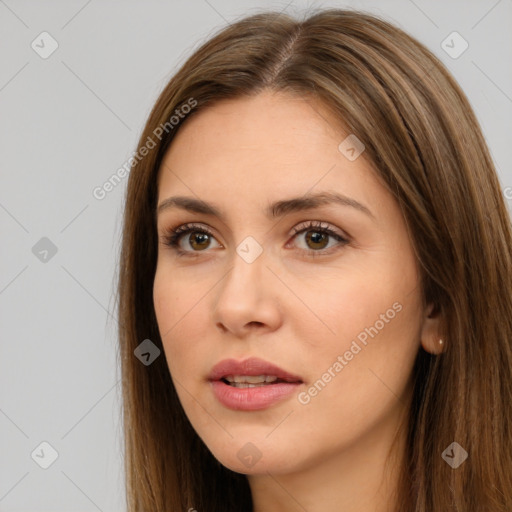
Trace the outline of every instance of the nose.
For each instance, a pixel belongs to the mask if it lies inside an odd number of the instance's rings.
[[[261,333],[277,329],[281,323],[281,316],[279,295],[283,292],[281,283],[267,266],[268,262],[264,252],[250,263],[237,253],[233,254],[232,265],[218,286],[214,302],[213,318],[216,326],[223,332],[229,332],[237,337],[242,338],[251,334],[256,330]]]

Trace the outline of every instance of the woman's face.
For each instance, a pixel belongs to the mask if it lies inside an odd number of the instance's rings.
[[[425,313],[421,306],[418,268],[401,212],[391,194],[385,189],[351,139],[340,145],[349,134],[341,132],[320,104],[278,93],[265,92],[254,97],[220,102],[187,121],[174,140],[161,166],[158,184],[158,206],[172,197],[186,197],[189,203],[177,201],[159,211],[157,225],[160,238],[154,288],[154,307],[169,369],[183,408],[194,428],[217,459],[231,470],[247,474],[296,472],[367,446],[385,449],[406,409],[414,360],[419,349]],[[193,230],[178,237],[176,248],[165,244],[167,231],[187,224]],[[321,194],[346,198],[339,202],[305,200]],[[199,200],[209,204],[219,216],[196,207]]]

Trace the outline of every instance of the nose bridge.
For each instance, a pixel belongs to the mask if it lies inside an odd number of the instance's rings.
[[[279,322],[279,314],[277,306],[268,294],[267,280],[273,278],[272,273],[265,267],[268,263],[267,255],[262,246],[254,239],[247,237],[235,247],[230,262],[230,268],[220,284],[217,293],[214,308],[215,323],[238,335],[243,335],[246,331],[248,325],[261,324],[274,328]]]
[[[255,288],[248,290],[245,288],[255,286],[262,283],[267,258],[265,256],[262,245],[257,242],[253,237],[248,236],[237,245],[231,261],[232,263],[231,268],[226,277],[226,284],[222,287],[224,293],[230,290],[238,294],[248,291],[253,293],[257,291]]]
[[[277,330],[282,323],[281,301],[276,295],[284,292],[279,281],[267,266],[271,267],[272,246],[264,245],[265,234],[260,231],[253,231],[258,239],[250,235],[250,230],[246,230],[238,244],[229,248],[228,266],[227,271],[217,289],[212,310],[214,322],[224,333],[229,332],[237,338],[242,338],[251,333],[255,327],[271,331]]]

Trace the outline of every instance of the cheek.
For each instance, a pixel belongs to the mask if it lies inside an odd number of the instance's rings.
[[[157,322],[163,346],[169,363],[176,361],[176,354],[171,354],[172,348],[176,345],[172,341],[176,336],[180,329],[180,324],[185,316],[184,305],[181,298],[180,287],[176,279],[172,279],[167,273],[162,270],[157,268],[153,289],[153,298]]]
[[[172,272],[157,268],[153,289],[153,297],[155,312],[161,339],[171,375],[194,375],[198,370],[201,359],[200,346],[201,342],[204,338],[204,329],[199,319],[203,319],[207,316],[202,309],[204,302],[200,301],[205,292],[199,285],[195,288]]]
[[[411,300],[393,293],[389,295],[383,291],[378,294],[374,288],[373,293],[366,296],[361,294],[356,306],[353,301],[345,303],[347,314],[332,318],[338,334],[337,339],[326,345],[319,344],[304,355],[309,362],[308,385],[302,395],[298,396],[295,406],[298,433],[306,435],[309,430],[310,438],[320,445],[329,444],[341,446],[353,442],[360,436],[392,421],[406,402],[405,395],[409,390],[409,380],[418,348],[417,338],[418,332],[418,311]],[[318,440],[315,432],[324,432],[324,440]],[[386,315],[387,323],[379,317],[381,313]]]
[[[163,272],[157,270],[153,288],[153,299],[158,326],[164,345],[167,337],[166,333],[170,331],[172,327],[177,321],[180,315],[180,305],[179,294],[174,281],[171,279],[167,279]]]
[[[300,282],[316,282],[312,287],[295,287],[295,293],[305,301],[313,314],[293,315],[302,334],[299,339],[311,340],[310,346],[325,352],[334,349],[343,351],[349,348],[352,340],[358,339],[363,343],[371,339],[376,329],[381,337],[389,336],[389,344],[398,343],[404,338],[396,335],[406,325],[418,323],[417,299],[418,283],[414,268],[404,261],[398,262],[390,258],[383,256],[379,258],[368,257],[365,262],[353,266],[339,269],[327,276],[310,276],[311,280],[305,279]],[[323,334],[323,341],[318,343]]]
[[[421,324],[421,299],[415,267],[412,261],[404,258],[399,262],[390,258],[382,258],[379,264],[370,265],[348,274],[342,279],[326,283],[323,296],[318,295],[314,305],[326,327],[305,317],[296,328],[301,340],[309,340],[301,356],[311,362],[310,383],[319,380],[330,381],[323,389],[321,381],[318,386],[324,398],[317,400],[325,406],[331,400],[355,411],[362,403],[378,405],[379,400],[394,398],[390,390],[399,394],[405,390],[419,347],[419,336]],[[329,370],[337,376],[333,378],[326,374]],[[324,332],[324,337],[318,334]]]

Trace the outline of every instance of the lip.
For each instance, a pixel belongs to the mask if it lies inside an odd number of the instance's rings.
[[[215,396],[220,403],[229,409],[250,411],[264,409],[290,396],[303,384],[303,380],[298,376],[294,375],[271,363],[257,358],[250,358],[242,361],[227,359],[220,362],[213,367],[208,378]],[[244,375],[249,376],[272,375],[285,382],[247,388],[236,388],[225,383],[222,379],[231,375]]]

